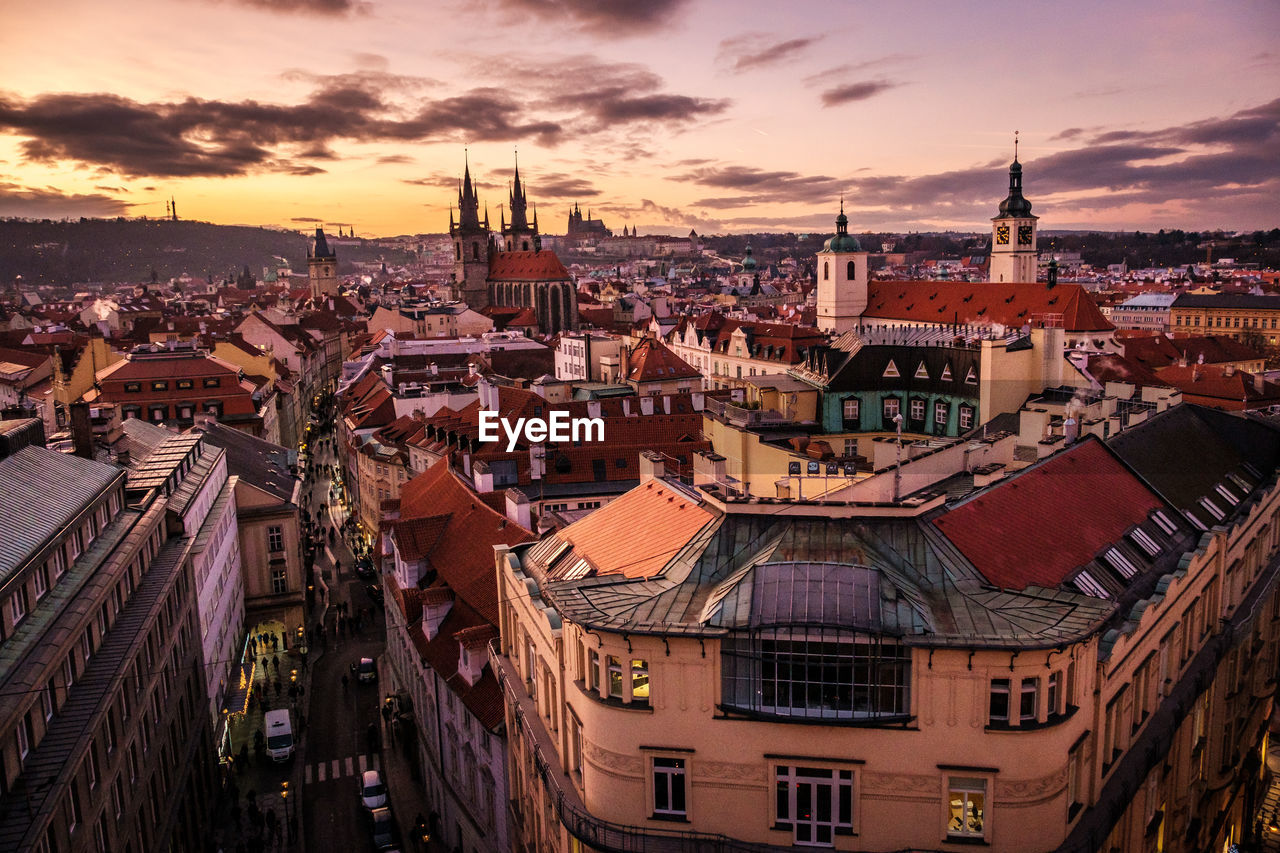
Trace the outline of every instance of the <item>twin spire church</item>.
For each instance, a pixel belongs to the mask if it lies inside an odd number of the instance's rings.
[[[489,305],[528,308],[533,311],[544,335],[576,329],[577,313],[576,290],[570,275],[553,251],[542,249],[535,207],[530,220],[526,191],[516,164],[507,207],[501,215],[498,240],[491,228],[487,206],[481,219],[479,201],[467,163],[458,194],[458,218],[450,212],[450,234],[455,252],[453,284],[457,296],[473,309],[481,309]]]

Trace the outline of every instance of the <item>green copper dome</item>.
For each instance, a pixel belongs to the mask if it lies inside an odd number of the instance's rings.
[[[860,242],[853,236],[848,233],[848,220],[843,209],[843,199],[841,199],[840,212],[836,219],[836,234],[825,242],[822,251],[827,252],[861,252]]]
[[[743,270],[746,271],[755,270],[757,267],[757,262],[753,256],[751,246],[746,246],[745,255],[741,262]]]

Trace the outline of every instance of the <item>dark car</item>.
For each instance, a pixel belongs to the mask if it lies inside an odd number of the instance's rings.
[[[365,587],[368,594],[375,604],[382,606],[383,602],[383,593],[381,587],[375,583],[370,583]]]
[[[356,559],[354,568],[357,574],[361,579],[369,580],[376,576],[376,572],[371,558],[367,556],[361,556]]]
[[[384,806],[373,809],[370,813],[372,821],[372,840],[376,850],[387,850],[395,846],[396,840],[396,829],[389,807]]]

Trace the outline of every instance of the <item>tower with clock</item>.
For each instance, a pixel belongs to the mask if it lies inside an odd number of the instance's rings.
[[[1017,141],[1015,136],[1015,158],[1010,167],[1008,196],[1000,203],[998,215],[992,219],[993,225],[989,280],[993,282],[1035,282],[1037,271],[1036,224],[1038,218],[1031,213],[1031,204],[1022,195],[1022,167],[1017,158]]]

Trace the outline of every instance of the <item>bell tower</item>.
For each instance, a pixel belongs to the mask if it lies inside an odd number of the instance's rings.
[[[482,223],[479,213],[479,204],[469,171],[469,162],[464,162],[464,176],[458,195],[459,220],[454,223],[452,210],[450,216],[450,235],[454,244],[455,256],[453,279],[455,293],[471,308],[478,309],[488,305],[487,282],[489,272],[490,238],[487,209]]]
[[[1036,243],[1038,217],[1031,214],[1031,203],[1024,198],[1022,190],[1022,167],[1017,157],[1017,135],[1015,132],[1015,157],[1009,169],[1009,188],[1007,198],[1000,203],[998,215],[992,219],[993,226],[989,273],[991,283],[1008,282],[1036,282],[1038,266]]]
[[[816,255],[817,295],[817,326],[824,331],[840,334],[857,325],[868,305],[868,253],[863,251],[857,239],[848,233],[848,222],[841,199],[840,212],[836,220],[836,234],[828,240]]]
[[[336,295],[338,291],[337,266],[336,253],[328,246],[326,237],[321,227],[317,226],[313,246],[308,255],[308,268],[311,296],[313,300],[320,300],[327,296]]]

